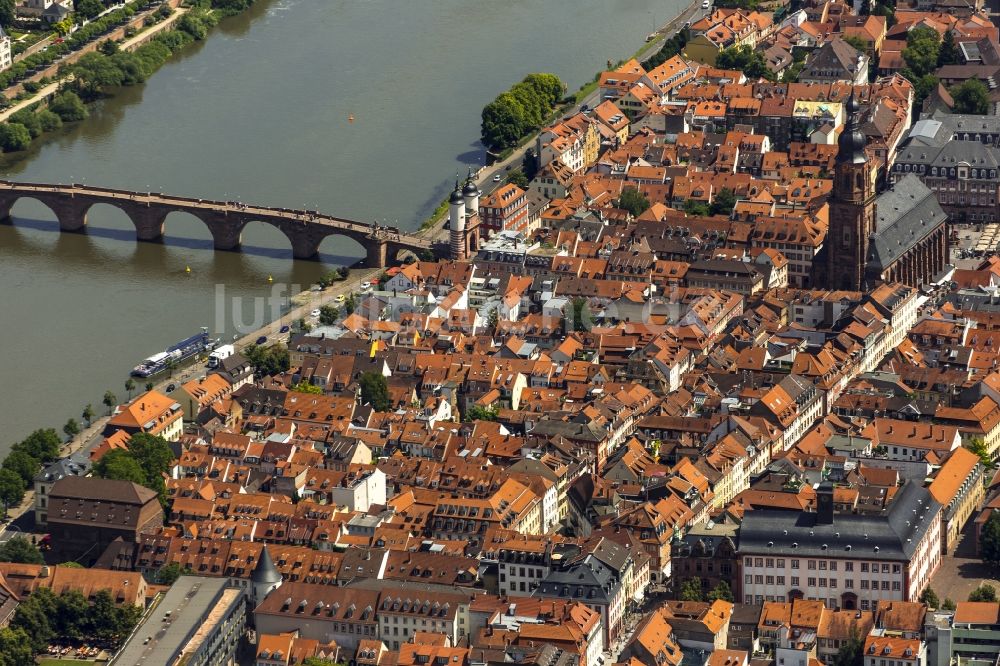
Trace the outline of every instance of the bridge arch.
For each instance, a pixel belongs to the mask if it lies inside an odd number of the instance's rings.
[[[274,220],[263,217],[248,217],[235,222],[235,226],[239,228],[241,246],[251,246],[270,255],[287,258],[290,252],[294,255],[294,242],[282,225]]]
[[[320,259],[336,265],[350,265],[366,256],[366,248],[357,238],[340,233],[331,233],[322,238],[317,247],[317,252]]]
[[[47,210],[51,217],[52,221],[59,222],[59,214],[49,201],[42,197],[23,195],[24,196],[0,197],[0,220],[9,223],[15,215],[15,209],[33,205],[42,207]],[[29,218],[21,214],[16,217]]]

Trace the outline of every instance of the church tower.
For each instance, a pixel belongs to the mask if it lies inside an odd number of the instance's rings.
[[[826,279],[815,287],[861,291],[865,284],[865,270],[871,236],[876,233],[874,174],[865,152],[866,140],[860,128],[860,106],[853,92],[846,103],[847,123],[839,138],[832,194],[829,206],[829,226],[826,242]]]

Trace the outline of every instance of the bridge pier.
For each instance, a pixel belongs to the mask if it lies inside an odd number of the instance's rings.
[[[313,233],[304,232],[300,232],[289,237],[292,247],[293,258],[299,260],[318,260],[319,248],[322,238],[315,238]]]
[[[150,242],[159,243],[163,241],[165,221],[169,211],[142,204],[128,205],[120,204],[119,208],[127,215],[135,227],[137,240],[141,242]]]
[[[214,249],[224,251],[239,251],[241,246],[242,226],[237,226],[226,224],[213,225],[208,223],[208,227],[213,237]]]
[[[69,205],[50,206],[56,213],[61,231],[73,233],[85,233],[87,226],[87,214],[90,204],[74,204],[71,199]]]
[[[373,268],[384,267],[387,265],[388,243],[384,239],[370,238],[365,240],[364,245],[366,252],[365,268]]]

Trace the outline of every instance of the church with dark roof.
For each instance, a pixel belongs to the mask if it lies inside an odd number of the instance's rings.
[[[942,271],[948,262],[947,217],[933,193],[915,176],[909,174],[879,196],[875,195],[877,167],[865,152],[866,141],[861,129],[859,104],[853,93],[847,103],[847,125],[839,137],[833,188],[829,204],[829,227],[826,239],[813,267],[815,287],[856,291],[869,290],[881,283],[902,283],[915,287],[929,282]]]

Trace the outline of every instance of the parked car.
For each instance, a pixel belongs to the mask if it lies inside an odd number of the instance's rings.
[[[173,392],[176,388],[176,386],[174,383],[170,383],[166,388],[166,392],[169,393]]]
[[[315,309],[311,312],[311,316],[314,317],[319,317],[320,315],[320,311],[319,309]]]
[[[279,333],[285,333],[289,332],[290,328],[288,325],[284,325],[280,327]]]
[[[261,336],[257,338],[256,343],[257,345],[261,345],[266,343],[267,341],[267,336]]]
[[[496,174],[493,178],[493,182],[499,182],[501,181],[501,177],[500,174]]]
[[[339,294],[334,298],[335,302],[340,303],[344,303],[346,299],[344,295],[345,294]]]

